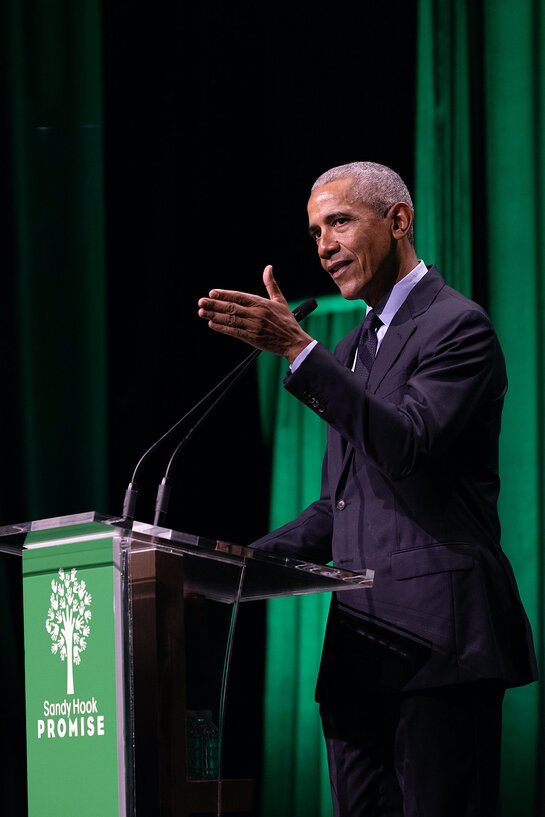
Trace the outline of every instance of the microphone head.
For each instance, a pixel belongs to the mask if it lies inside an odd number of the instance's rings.
[[[292,313],[297,321],[299,322],[302,320],[317,308],[318,304],[315,298],[311,298],[306,300],[295,308]]]

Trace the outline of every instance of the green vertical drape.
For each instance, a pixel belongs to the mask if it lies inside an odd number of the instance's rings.
[[[328,817],[332,812],[326,756],[317,705],[314,701],[314,691],[330,597],[330,593],[271,600],[267,604],[267,648],[264,709],[264,768],[262,798],[262,817],[294,816],[301,817]],[[321,467],[326,438],[326,426],[318,417],[280,387],[286,367],[285,360],[268,355],[259,358],[259,381],[264,433],[273,447],[270,527],[274,528],[290,520],[319,496]],[[336,295],[318,299],[318,309],[305,320],[305,330],[331,348],[362,319],[364,308],[363,302],[348,302]]]
[[[421,0],[418,15],[416,129],[417,169],[414,194],[416,204],[415,233],[417,251],[422,259],[435,259],[452,285],[467,295],[471,295],[472,243],[471,153],[471,122],[469,114],[470,74],[467,2]]]
[[[545,147],[544,5],[538,1],[520,0],[515,4],[500,0],[485,3],[484,51],[486,134],[486,187],[488,202],[488,256],[490,287],[490,310],[505,349],[510,385],[505,408],[501,450],[502,476],[501,512],[504,546],[512,560],[524,600],[532,622],[542,664],[544,582],[543,578],[544,520],[544,399],[545,371],[543,263],[541,213],[545,200],[543,159]],[[507,703],[505,736],[504,791],[505,814],[531,815],[544,812],[545,804],[543,797],[543,688],[541,684],[510,693]]]
[[[6,62],[4,102],[8,130],[6,167],[10,188],[13,226],[11,260],[14,302],[10,317],[15,369],[11,399],[17,403],[22,431],[19,458],[21,507],[27,518],[95,509],[105,510],[106,484],[106,400],[105,301],[103,215],[101,3],[97,0],[34,2],[5,1],[2,11],[4,53]],[[3,508],[4,522],[19,521],[8,517],[10,508]]]
[[[545,48],[544,9],[539,0],[473,2],[469,0],[419,0],[416,162],[416,234],[418,250],[428,262],[437,263],[452,284],[479,299],[489,310],[505,352],[510,383],[504,411],[500,458],[502,543],[514,566],[521,594],[533,626],[540,658],[542,662],[543,592],[543,480],[544,432],[543,389],[545,385],[540,212],[545,192],[542,161],[545,144],[543,52]],[[536,684],[507,693],[504,711],[504,740],[502,781],[502,816],[532,817],[543,812],[543,687]]]
[[[0,80],[0,108],[2,113],[1,200],[3,204],[1,336],[2,393],[0,525],[94,509],[106,511],[106,378],[103,237],[101,3],[97,0],[27,0],[3,0],[0,9],[0,40],[3,58]],[[0,614],[4,636],[0,693],[7,704],[0,743],[2,814],[11,817],[25,813],[25,739],[20,566],[4,556],[0,560]]]
[[[544,196],[545,101],[544,94],[545,10],[540,0],[520,1],[418,0],[415,188],[417,253],[427,262],[437,264],[452,285],[481,302],[490,312],[506,354],[510,385],[505,407],[501,444],[501,516],[504,548],[512,562],[535,635],[539,661],[543,665],[544,478],[545,400],[544,290],[541,263],[541,207]],[[264,817],[331,813],[324,757],[313,690],[327,605],[325,597],[269,601],[265,717]],[[324,428],[313,414],[280,390],[282,363],[263,357],[260,374],[265,428],[274,449],[271,528],[288,520],[316,496]],[[544,696],[542,683],[508,691],[505,704],[501,807],[502,817],[536,817],[544,813]],[[349,311],[334,313],[340,299],[330,299],[325,308],[308,318],[311,334],[331,344],[356,323],[358,317]]]

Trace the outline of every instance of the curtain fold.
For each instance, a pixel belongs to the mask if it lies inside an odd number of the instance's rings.
[[[451,284],[480,301],[489,310],[505,353],[510,384],[504,411],[500,453],[502,545],[513,565],[522,597],[533,626],[539,661],[543,667],[543,556],[544,356],[540,213],[543,202],[544,93],[543,54],[545,43],[542,4],[528,0],[513,5],[505,0],[480,2],[435,0],[419,0],[416,158],[416,247],[428,263],[436,263]],[[504,737],[501,814],[528,817],[543,813],[543,722],[543,684],[507,691],[504,712]]]
[[[533,627],[541,673],[543,678],[544,552],[545,359],[541,213],[544,196],[545,102],[545,13],[539,0],[523,0],[515,5],[505,0],[461,0],[418,0],[418,16],[415,180],[416,244],[419,257],[438,266],[450,284],[482,303],[490,312],[506,355],[509,383],[503,421],[500,454],[502,544],[513,565],[521,594]],[[330,814],[330,797],[316,706],[311,703],[327,606],[323,597],[269,601],[265,715],[264,816]],[[274,450],[271,529],[288,520],[317,495],[324,430],[316,416],[280,389],[282,362],[264,357],[260,371],[264,433]],[[507,692],[505,703],[501,807],[502,817],[537,817],[545,812],[543,765],[545,754],[544,690],[542,682]],[[310,333],[330,344],[358,322],[358,315],[334,311],[343,300],[332,298],[330,319],[325,322],[325,308],[308,317]]]
[[[503,1],[485,3],[484,55],[486,136],[486,187],[488,199],[488,266],[490,281],[490,310],[505,352],[510,386],[504,412],[501,454],[502,493],[500,498],[504,548],[511,558],[536,639],[541,672],[543,678],[543,609],[544,485],[543,472],[544,452],[544,306],[541,210],[545,202],[543,159],[545,140],[544,12],[541,3],[523,0],[515,5]],[[505,722],[504,783],[503,801],[505,814],[542,814],[545,807],[543,788],[544,692],[542,683],[508,693]]]
[[[472,166],[470,101],[471,65],[469,60],[470,44],[468,33],[468,3],[440,0],[420,0],[418,8],[416,102],[416,158],[414,199],[417,204],[415,222],[415,244],[422,259],[435,259],[450,284],[470,297],[472,293],[472,195],[471,180]]]
[[[0,8],[0,41],[4,58],[0,80],[2,201],[1,248],[3,272],[0,327],[3,398],[1,402],[0,437],[4,454],[0,476],[0,516],[2,525],[89,510],[105,511],[107,480],[106,445],[106,373],[105,286],[103,252],[101,5],[97,0],[83,0],[77,3],[4,0]],[[0,613],[5,636],[3,646],[4,669],[0,681],[2,699],[9,702],[0,741],[2,813],[9,817],[26,813],[26,760],[23,667],[21,566],[16,557],[1,556],[0,561]]]
[[[10,339],[15,385],[10,397],[22,429],[18,462],[10,465],[17,484],[7,489],[6,508],[16,508],[28,518],[94,509],[105,511],[107,480],[106,453],[106,359],[102,131],[102,47],[101,4],[94,0],[84,0],[76,5],[65,2],[19,4],[14,0],[6,0],[2,12],[4,52],[6,56],[3,105],[7,123],[4,175],[10,197],[12,228],[9,238],[12,307],[3,320],[2,332]]]
[[[262,817],[294,816],[301,817],[328,817],[332,814],[326,755],[317,705],[313,698],[330,598],[329,592],[315,595],[274,599],[267,601],[267,644],[264,711],[264,768],[262,794]],[[276,528],[293,518],[319,496],[321,467],[326,438],[326,425],[320,418],[286,392],[281,385],[287,362],[271,355],[262,355],[258,361],[261,412],[264,436],[273,448],[270,529]],[[330,349],[363,318],[365,307],[361,302],[348,302],[337,296],[318,298],[318,309],[305,319],[305,329]]]

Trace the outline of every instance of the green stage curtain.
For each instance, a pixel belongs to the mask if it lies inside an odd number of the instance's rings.
[[[500,503],[503,546],[514,567],[522,597],[531,620],[541,663],[543,634],[543,492],[545,348],[544,339],[540,211],[545,192],[543,172],[545,79],[543,68],[545,37],[543,4],[529,0],[513,3],[503,0],[480,3],[419,0],[416,162],[416,235],[419,254],[442,269],[450,283],[473,296],[489,309],[505,352],[510,383],[504,411],[500,460],[502,484]],[[532,817],[543,813],[543,686],[535,684],[507,692],[504,713],[504,739],[502,785],[502,816]]]
[[[512,562],[535,635],[539,664],[543,667],[543,582],[545,407],[544,287],[542,283],[540,214],[544,196],[545,100],[544,96],[545,10],[538,0],[480,2],[445,0],[418,0],[418,20],[415,181],[416,243],[419,256],[439,267],[449,283],[482,303],[490,312],[505,351],[510,384],[504,412],[500,464],[502,483],[500,506],[504,548]],[[324,754],[313,691],[328,599],[317,596],[269,602],[265,713],[264,816],[331,814]],[[260,370],[264,428],[274,451],[271,528],[283,523],[316,497],[325,430],[317,417],[280,389],[283,363],[263,356]],[[507,692],[505,703],[501,817],[537,817],[544,813],[544,698],[542,682]],[[342,299],[332,299],[307,319],[310,333],[332,344],[359,320],[352,305],[342,310]]]
[[[331,800],[325,751],[317,705],[314,701],[314,690],[330,598],[329,592],[314,595],[271,600],[267,602],[267,647],[264,712],[264,770],[262,796],[262,816],[269,817],[296,815],[300,817],[328,817],[331,813]],[[291,519],[319,496],[322,459],[326,440],[326,424],[281,388],[282,379],[287,367],[285,360],[269,355],[259,357],[259,383],[264,435],[273,448],[270,528],[275,528]],[[305,330],[331,348],[363,318],[365,306],[362,302],[349,302],[336,295],[318,298],[318,309],[305,319]]]
[[[4,186],[1,197],[8,201],[11,223],[9,246],[10,309],[2,323],[2,333],[8,335],[12,367],[10,406],[21,432],[18,449],[9,438],[4,449],[17,451],[17,461],[2,464],[12,474],[0,507],[4,523],[24,521],[10,517],[14,508],[27,519],[95,509],[105,510],[106,482],[106,360],[102,136],[102,48],[101,3],[97,0],[34,2],[4,1],[0,15],[4,60],[2,108],[7,125],[2,135],[7,145],[2,159]]]
[[[501,457],[503,485],[501,501],[504,546],[512,560],[524,600],[533,625],[542,668],[544,590],[543,569],[544,537],[544,433],[545,427],[544,394],[545,378],[544,305],[541,207],[545,203],[544,158],[545,141],[544,4],[525,0],[512,4],[503,0],[485,3],[486,21],[484,46],[486,134],[486,177],[490,310],[504,346],[510,382],[504,417]],[[543,795],[544,692],[542,683],[510,693],[507,700],[504,769],[504,814],[531,815],[544,813],[545,803]]]
[[[434,259],[452,285],[467,295],[471,295],[472,243],[471,150],[469,103],[470,69],[468,59],[469,50],[466,2],[420,0],[418,21],[416,131],[417,153],[414,197],[416,205],[415,232],[416,245],[419,256],[427,261]]]
[[[0,9],[0,41],[3,57],[0,79],[2,208],[0,252],[2,256],[2,292],[0,321],[2,388],[0,435],[3,454],[0,478],[0,525],[106,507],[106,377],[103,239],[101,4],[98,0],[28,0],[3,0]],[[19,565],[10,557],[0,558],[0,615],[4,631],[3,664],[0,692],[7,705],[0,743],[2,814],[11,817],[26,813],[25,734],[21,623],[15,612],[22,609]]]

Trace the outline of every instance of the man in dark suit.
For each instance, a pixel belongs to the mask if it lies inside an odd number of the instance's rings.
[[[283,385],[329,424],[320,498],[296,519],[252,545],[356,571],[367,568],[375,571],[374,588],[345,591],[332,599],[317,688],[328,756],[335,817],[493,817],[498,811],[502,705],[505,689],[536,680],[536,664],[531,632],[509,563],[500,546],[498,452],[501,416],[507,382],[502,352],[489,318],[481,307],[447,286],[437,270],[417,259],[412,238],[413,206],[405,184],[392,169],[365,161],[330,169],[314,182],[308,204],[309,226],[322,265],[347,299],[364,299],[368,311],[364,322],[339,343],[333,354],[308,335],[294,318],[268,266],[263,275],[269,298],[218,289],[199,301],[199,313],[215,330],[238,337],[256,347],[286,357],[291,366]]]

